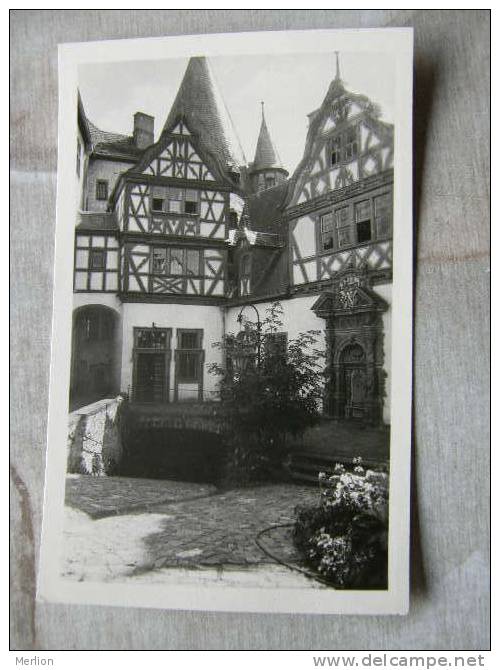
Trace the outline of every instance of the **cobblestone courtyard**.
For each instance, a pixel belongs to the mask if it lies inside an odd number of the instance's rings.
[[[301,560],[292,543],[290,527],[271,528],[292,523],[295,505],[315,502],[318,495],[317,488],[290,484],[274,484],[220,492],[212,485],[168,481],[110,477],[70,476],[67,481],[63,575],[69,579],[104,581],[130,579],[140,581],[184,576],[194,569],[202,579],[220,579],[222,574],[235,576],[243,571],[260,574],[265,582],[273,576],[281,582],[312,583],[306,577],[279,565],[257,545],[256,539],[261,531],[272,528],[259,540],[270,553],[291,564],[300,565]]]

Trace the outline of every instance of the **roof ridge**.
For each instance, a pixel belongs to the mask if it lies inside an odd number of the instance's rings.
[[[112,131],[107,131],[103,130],[98,127],[87,117],[87,122],[88,124],[92,142],[94,144],[99,144],[105,142],[113,142],[133,139],[133,135],[125,135],[121,133],[117,133]]]

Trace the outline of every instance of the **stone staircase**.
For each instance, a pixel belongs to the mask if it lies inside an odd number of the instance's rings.
[[[333,471],[336,463],[351,464],[354,457],[361,457],[364,465],[368,467],[387,465],[389,460],[389,427],[367,427],[351,422],[340,422],[327,419],[314,428],[306,432],[294,454],[290,466],[291,476],[296,483],[318,484],[318,473],[322,471],[329,473]]]

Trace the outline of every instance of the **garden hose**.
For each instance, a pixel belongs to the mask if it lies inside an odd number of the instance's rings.
[[[274,555],[260,542],[260,538],[265,534],[275,529],[282,528],[293,527],[295,523],[289,523],[285,524],[282,524],[270,526],[260,531],[257,535],[255,539],[256,544],[269,558],[293,571],[299,572],[303,574],[307,577],[330,587],[333,588],[331,582],[324,578],[308,570],[292,564]]]

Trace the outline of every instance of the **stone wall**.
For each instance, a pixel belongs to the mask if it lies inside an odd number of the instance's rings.
[[[104,399],[76,410],[69,415],[68,438],[67,471],[71,473],[90,474],[96,476],[106,476],[114,473],[121,460],[123,451],[120,431],[121,409],[122,399],[119,395],[116,399]]]

